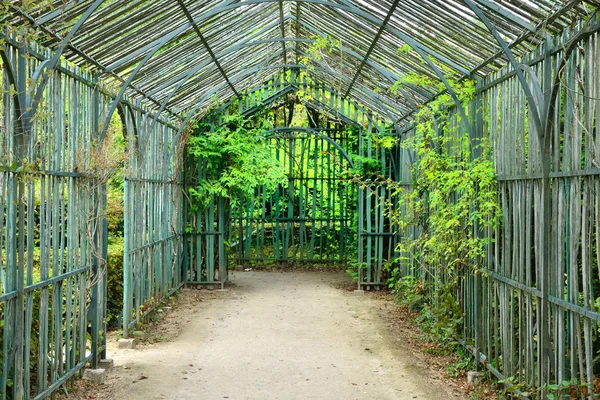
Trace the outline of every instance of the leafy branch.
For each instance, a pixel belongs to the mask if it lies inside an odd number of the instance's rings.
[[[252,120],[246,119],[239,115],[224,116],[224,124],[213,131],[209,131],[207,126],[201,125],[197,127],[197,134],[189,138],[187,144],[187,151],[202,168],[202,177],[195,187],[189,189],[190,198],[193,210],[206,206],[213,196],[219,196],[229,199],[233,204],[240,198],[252,198],[256,187],[263,186],[268,190],[273,190],[280,184],[284,183],[286,176],[286,172],[275,157],[270,144],[263,132],[271,128],[270,123],[265,117],[260,116]]]

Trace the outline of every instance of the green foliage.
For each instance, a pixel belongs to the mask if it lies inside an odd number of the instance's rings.
[[[398,269],[395,269],[391,280],[395,282],[393,285],[395,292],[396,300],[401,304],[406,305],[414,311],[419,311],[424,307],[425,303],[424,291],[425,285],[423,281],[418,279],[413,276],[408,276],[400,277],[398,274]]]
[[[187,151],[202,168],[202,177],[195,188],[189,190],[191,196],[193,209],[206,206],[213,196],[219,196],[229,199],[234,203],[240,198],[252,198],[256,187],[263,186],[270,190],[274,190],[277,185],[284,183],[286,175],[284,170],[276,158],[263,132],[271,127],[268,120],[262,117],[250,120],[238,115],[224,117],[224,124],[211,132],[200,129],[197,135],[190,137],[187,144]]]
[[[521,381],[518,377],[511,376],[498,382],[505,386],[504,391],[511,398],[527,398],[538,399],[557,400],[565,398],[573,399],[578,398],[588,398],[591,385],[585,382],[581,382],[576,378],[569,380],[564,380],[556,384],[547,384],[538,388],[533,388],[528,384]]]
[[[400,277],[396,268],[390,280],[390,285],[394,288],[394,292],[396,299],[400,304],[408,306],[411,310],[420,313],[419,320],[419,324],[422,330],[429,336],[431,341],[455,344],[454,335],[459,329],[462,323],[462,312],[458,303],[453,295],[453,285],[447,284],[437,286],[437,297],[435,305],[429,302],[429,298],[430,292],[429,287],[430,283],[424,279],[419,279],[413,276],[408,276]]]
[[[397,248],[398,258],[390,261],[387,267],[390,274],[389,285],[400,299],[416,311],[425,310],[432,318],[432,331],[441,340],[447,340],[460,332],[463,322],[462,310],[458,301],[458,285],[467,270],[480,272],[486,248],[491,240],[485,231],[496,228],[500,222],[501,213],[497,198],[497,187],[495,166],[492,160],[490,143],[483,139],[477,140],[471,139],[465,126],[473,121],[463,121],[453,98],[445,92],[431,102],[421,107],[415,116],[415,128],[411,136],[402,139],[401,146],[414,155],[415,161],[411,166],[412,182],[408,185],[370,173],[378,170],[376,160],[358,159],[359,170],[355,178],[362,187],[376,194],[378,185],[385,185],[389,190],[385,208],[391,227],[403,237]],[[475,84],[471,81],[455,82],[447,78],[464,110],[469,110],[469,104],[475,93]],[[409,74],[391,90],[406,84],[439,90],[446,89],[442,84],[426,76]],[[371,140],[374,145],[389,149],[397,145],[396,139],[375,135]],[[406,271],[413,272],[406,277]]]
[[[305,66],[308,75],[318,67],[325,67],[330,70],[335,70],[344,64],[344,55],[341,42],[334,39],[328,36],[314,35],[310,37],[314,42],[305,49],[305,56],[300,57],[298,63]],[[331,86],[341,92],[341,80],[334,80]],[[299,98],[308,100],[310,96],[306,96],[304,90],[301,89],[298,93]],[[339,53],[339,55],[334,54],[334,52]]]
[[[313,35],[310,39],[314,41],[311,45],[307,47],[306,52],[307,56],[301,58],[298,62],[302,65],[311,66],[311,61],[320,61],[324,59],[324,54],[329,53],[333,53],[334,50],[340,50],[340,43],[327,36]]]
[[[123,192],[121,191],[108,189],[107,194],[107,203],[105,211],[105,215],[108,223],[109,236],[123,236],[124,226],[124,205]]]
[[[353,282],[358,282],[359,275],[358,272],[358,268],[355,266],[351,266],[344,271],[352,278]]]
[[[479,270],[477,263],[485,254],[485,249],[491,239],[481,234],[485,229],[497,227],[501,214],[497,200],[495,168],[490,156],[490,145],[482,139],[478,144],[469,138],[458,113],[451,113],[454,104],[447,95],[442,95],[428,105],[421,108],[417,115],[417,124],[412,138],[402,144],[415,154],[417,159],[412,167],[413,184],[410,190],[397,186],[394,191],[403,207],[388,208],[388,213],[394,225],[402,231],[415,226],[420,227],[421,233],[417,238],[402,240],[398,249],[400,253],[416,262],[420,270],[425,271],[430,278],[422,281],[436,289],[432,296],[439,322],[451,329],[458,329],[461,323],[460,308],[456,302],[454,290],[463,271],[470,269]],[[454,88],[465,110],[474,93],[474,85],[466,81]],[[401,292],[404,284],[393,276],[390,284]],[[413,84],[430,85],[429,79],[409,78]],[[482,155],[478,158],[470,155],[478,150]]]
[[[405,43],[403,46],[398,49],[401,53],[406,54],[410,53],[413,50],[411,46],[410,45]]]
[[[112,237],[108,247],[107,268],[107,299],[106,322],[108,327],[111,328],[118,326],[118,322],[123,308],[123,269],[124,247],[124,240],[122,236],[120,237]]]
[[[584,382],[580,382],[576,377],[570,381],[564,380],[558,384],[548,384],[539,389],[539,392],[544,393],[547,400],[557,400],[563,398],[563,396],[567,395],[571,398],[589,398],[589,393],[588,384]]]
[[[17,8],[23,12],[30,14],[38,12],[38,13],[42,13],[51,11],[55,8],[51,0],[22,0],[17,6],[13,0],[2,0],[0,3],[0,15],[9,15],[13,14],[13,7]],[[11,23],[3,23],[3,28],[8,35],[9,36],[19,36],[18,40],[24,43],[37,41],[41,38],[42,34],[39,29],[35,29],[27,19],[23,19],[19,20],[12,20]],[[5,45],[5,39],[0,36],[0,46]]]
[[[446,373],[450,376],[455,377],[464,376],[467,371],[471,371],[475,369],[475,361],[472,355],[462,348],[455,352],[459,357],[457,361],[451,364],[446,367]]]
[[[437,146],[432,146],[434,139],[429,132],[420,131],[423,135],[415,139],[414,149],[420,157],[414,172],[418,175],[413,191],[403,194],[402,199],[411,211],[411,215],[393,215],[401,228],[418,223],[424,228],[423,234],[415,240],[403,242],[401,250],[410,253],[419,253],[421,262],[424,267],[433,266],[443,266],[450,272],[454,272],[462,268],[472,266],[473,260],[484,255],[484,249],[489,240],[478,235],[474,228],[495,227],[500,215],[496,197],[495,172],[493,164],[490,160],[482,159],[470,160],[467,155],[457,159],[451,155],[438,153],[434,147],[440,147],[445,144],[437,140]]]

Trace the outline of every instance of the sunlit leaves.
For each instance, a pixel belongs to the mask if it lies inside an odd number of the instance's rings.
[[[256,187],[263,186],[268,190],[273,190],[279,184],[284,182],[286,175],[284,169],[275,157],[273,152],[263,133],[269,126],[268,120],[259,116],[253,120],[247,120],[238,115],[224,117],[224,124],[212,132],[199,130],[198,134],[190,138],[187,145],[187,152],[200,164],[203,175],[197,186],[189,190],[195,206],[200,207],[206,204],[212,196],[219,196],[231,199],[234,203],[239,197],[251,197]]]

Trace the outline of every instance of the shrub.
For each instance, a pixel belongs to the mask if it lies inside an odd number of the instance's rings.
[[[123,306],[123,267],[124,245],[124,241],[122,237],[113,238],[108,246],[107,269],[107,311],[106,320],[108,328],[113,328],[118,327]]]

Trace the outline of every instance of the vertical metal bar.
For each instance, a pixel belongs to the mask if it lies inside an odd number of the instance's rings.
[[[15,239],[15,247],[13,251],[17,257],[13,265],[16,266],[16,283],[15,288],[17,292],[14,323],[15,323],[14,337],[13,341],[14,345],[14,359],[15,375],[13,385],[14,398],[19,399],[24,396],[23,389],[23,359],[24,351],[23,347],[24,325],[24,244],[25,237],[24,222],[24,206],[23,202],[24,190],[24,184],[21,180],[16,186],[13,181],[13,187],[16,195],[15,199],[18,210],[18,214],[13,217],[17,218],[17,230],[18,244]],[[21,46],[18,50],[18,84],[23,92],[26,90],[26,50]],[[22,130],[16,130],[17,136],[15,141],[16,149],[16,161],[19,162],[25,158],[26,138],[30,132]],[[25,120],[23,125],[27,130],[29,125]],[[15,203],[10,203],[13,207]]]
[[[318,189],[318,163],[320,159],[318,150],[319,142],[317,139],[312,142],[314,143],[312,151],[313,151],[312,157],[313,159],[313,181],[312,204],[312,218],[311,229],[310,250],[309,257],[311,261],[315,261],[315,240],[317,233],[317,198],[320,194],[320,191]]]
[[[364,230],[364,190],[360,183],[356,183],[357,191],[358,207],[357,213],[358,225],[357,229],[358,251],[358,265],[357,269],[358,277],[358,290],[362,290],[362,285],[364,270],[364,261],[365,257],[364,252],[364,242],[362,234]],[[364,156],[364,137],[362,129],[358,133],[359,138],[358,143],[358,148],[360,159],[361,161]],[[359,161],[357,165],[359,169],[363,166],[363,162]]]
[[[190,274],[192,258],[191,258],[189,253],[192,247],[190,245],[190,241],[192,237],[187,231],[190,225],[189,206],[187,201],[182,197],[182,210],[180,218],[182,222],[181,230],[182,236],[182,255],[180,267],[180,279],[182,283],[187,283],[190,278]],[[189,155],[188,156],[187,151],[183,157],[183,166],[181,174],[182,178],[182,185],[181,190],[187,193],[188,189],[188,173],[189,163],[188,159]],[[177,146],[177,144],[173,142],[173,146]]]
[[[275,190],[274,203],[275,203],[274,218],[273,220],[275,225],[275,262],[278,264],[282,256],[282,251],[281,247],[282,243],[281,236],[283,231],[280,226],[281,211],[280,208],[280,201],[282,194],[281,192],[282,188],[279,184]],[[281,156],[281,148],[278,142],[275,148],[275,154],[276,158],[279,163],[283,163],[285,159],[285,153]]]
[[[130,190],[130,183],[129,179],[125,178],[124,185],[124,249],[123,272],[123,336],[128,339],[129,335],[129,329],[130,317],[132,314],[132,281],[133,277],[130,252],[131,240],[130,233],[131,235],[131,214],[132,204]],[[132,139],[128,137],[128,143],[132,143]]]
[[[102,242],[103,238],[101,232],[99,231],[104,224],[104,220],[94,224],[93,241],[93,245],[94,251],[92,265],[92,279],[94,283],[92,290],[92,302],[90,306],[92,322],[91,327],[92,347],[91,345],[92,358],[91,363],[93,369],[97,369],[98,365],[99,332],[102,326],[102,322],[100,318],[104,319],[99,308],[100,297],[99,286],[102,281],[99,276],[103,267],[99,264],[103,261],[99,258],[105,253],[105,246]],[[96,87],[93,94],[92,115],[93,138],[98,140],[100,110],[99,109],[99,91]],[[94,188],[93,195],[95,198],[91,219],[101,218],[102,212],[102,205],[106,203],[104,201],[102,188]],[[100,141],[105,139],[101,137]],[[96,83],[98,78],[95,78]]]
[[[226,258],[225,247],[225,233],[226,229],[225,224],[225,201],[223,197],[218,197],[218,233],[219,231],[218,240],[218,255],[219,259],[218,272],[218,279],[221,283],[221,289],[227,278],[227,269],[228,267]]]

